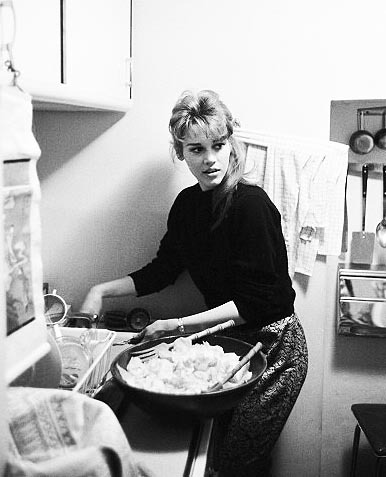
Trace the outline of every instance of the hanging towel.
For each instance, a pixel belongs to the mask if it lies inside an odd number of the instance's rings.
[[[3,161],[24,158],[29,158],[37,160],[40,156],[41,152],[40,148],[32,132],[32,113],[33,115],[31,96],[14,84],[11,74],[6,72],[0,72],[0,130],[1,134],[0,149],[0,159]]]
[[[258,185],[264,189],[281,213],[283,233],[287,249],[290,277],[296,272],[311,276],[317,255],[340,255],[342,247],[342,237],[344,221],[345,186],[348,160],[348,146],[330,141],[324,143],[300,138],[293,138],[238,129],[234,135],[246,144],[246,173],[244,177],[245,182]]]
[[[32,131],[32,121],[33,113],[31,96],[17,86],[15,72],[3,70],[0,64],[0,162],[2,191],[1,195],[5,246],[4,253],[4,279],[7,307],[7,331],[10,333],[20,328],[22,324],[32,322],[33,332],[25,335],[28,339],[30,352],[23,354],[23,350],[8,346],[6,356],[6,381],[10,382],[47,353],[50,348],[47,342],[47,332],[44,314],[44,306],[42,292],[43,272],[41,256],[40,187],[36,167],[41,151]]]

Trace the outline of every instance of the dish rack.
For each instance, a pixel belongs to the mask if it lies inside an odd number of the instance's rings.
[[[350,264],[340,264],[338,268],[338,286],[337,295],[338,299],[337,308],[337,328],[338,334],[356,336],[379,337],[386,338],[385,310],[386,310],[386,265]]]
[[[92,397],[95,395],[103,383],[106,376],[110,369],[112,344],[116,336],[116,332],[104,329],[92,329],[93,332],[91,344],[91,352],[92,356],[89,368],[87,370],[79,379],[77,383],[71,390],[77,392],[88,395]],[[88,329],[82,328],[61,327],[61,335],[78,338]]]

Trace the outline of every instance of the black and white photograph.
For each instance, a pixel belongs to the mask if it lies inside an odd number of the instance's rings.
[[[239,0],[0,0],[0,185],[3,207],[0,216],[0,385],[0,477],[365,477],[386,475],[386,215],[386,64],[384,60],[386,4],[385,0]]]

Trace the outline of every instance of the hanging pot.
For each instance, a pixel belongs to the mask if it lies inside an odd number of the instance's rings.
[[[358,126],[358,130],[352,134],[349,141],[349,145],[353,152],[363,155],[369,153],[373,149],[375,144],[373,135],[369,131],[365,130],[362,124],[363,116],[363,111],[358,111],[357,114]]]
[[[382,128],[375,134],[374,139],[376,146],[381,149],[385,150],[386,148],[386,110],[384,110],[382,114]]]

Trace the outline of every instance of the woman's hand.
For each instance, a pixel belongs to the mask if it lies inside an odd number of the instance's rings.
[[[139,342],[152,340],[160,338],[174,334],[177,330],[177,319],[169,319],[165,320],[158,320],[149,325],[143,330],[131,339],[130,342],[133,344],[139,343]]]
[[[134,281],[129,275],[109,282],[104,282],[93,286],[88,293],[79,311],[81,312],[99,315],[102,307],[103,298],[109,297],[109,298],[125,296],[131,295],[134,296],[137,294]]]
[[[92,287],[86,296],[85,300],[81,306],[79,311],[85,313],[91,314],[95,314],[99,315],[102,308],[102,294],[99,292],[97,287]]]

